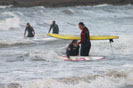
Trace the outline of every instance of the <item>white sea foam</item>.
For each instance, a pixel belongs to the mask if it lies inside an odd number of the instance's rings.
[[[2,8],[3,9],[12,7],[12,5],[7,5],[9,6],[0,6],[0,8]]]
[[[87,7],[87,6],[60,8],[44,8],[40,7],[24,8],[9,8],[1,9],[0,18],[0,30],[2,30],[0,33],[0,88],[5,85],[5,88],[17,87],[30,88],[77,88],[81,87],[86,88],[128,88],[128,86],[132,86],[129,88],[132,88],[133,79],[132,74],[132,60],[133,54],[132,56],[133,49],[132,44],[133,46],[132,37],[133,39],[132,33],[133,33],[132,29],[133,27],[132,22],[132,18],[133,6],[113,6],[108,5],[106,9],[104,6],[94,7],[91,6]],[[83,21],[90,31],[90,35],[119,35],[121,39],[116,39],[113,44],[113,48],[116,58],[112,60],[112,53],[109,41],[92,41],[91,55],[105,56],[105,59],[101,61],[81,62],[66,62],[58,58],[60,57],[58,56],[65,55],[66,50],[66,45],[72,42],[64,40],[52,38],[46,35],[52,20],[56,20],[56,21],[59,26],[60,30],[60,34],[71,34],[80,35],[80,31],[78,27],[78,22]],[[26,22],[30,22],[34,29],[36,33],[36,37],[32,39],[22,39],[25,26]],[[10,30],[12,29],[23,29],[21,30]]]
[[[6,18],[2,20],[0,20],[0,30],[6,30],[15,29],[19,29],[20,27],[20,22],[21,24],[19,17],[12,12],[5,12],[1,14],[4,16],[11,16],[8,18]]]
[[[133,71],[128,69],[128,70],[118,71],[113,72],[111,72],[107,73],[111,75],[95,76],[95,78],[94,79],[90,79],[90,77],[79,77],[69,78],[65,78],[62,80],[63,79],[58,79],[44,78],[40,80],[34,80],[26,81],[18,85],[22,86],[22,88],[30,88],[28,87],[32,88],[30,87],[35,88],[82,88],[80,87],[85,88],[129,88],[125,86],[129,86],[127,85],[132,86],[133,86],[132,84],[133,80],[133,79],[132,75],[131,75]],[[121,75],[123,74],[123,71],[124,71],[124,73],[126,76]],[[116,78],[115,74],[116,76],[116,72],[117,72],[117,76],[118,75]],[[18,84],[17,82],[15,83],[11,83],[14,84]],[[78,81],[77,83],[74,83],[75,80],[75,82]]]
[[[30,53],[30,56],[31,60],[38,61],[42,61],[40,60],[44,61],[42,60],[50,61],[54,61],[55,58],[56,62],[59,58],[59,57],[58,53],[57,53],[53,51],[50,51],[50,50],[46,52],[35,51]]]
[[[108,4],[102,4],[94,6],[95,7],[105,7],[110,5]]]
[[[109,40],[105,41],[99,41],[101,42],[97,41],[93,41],[92,44],[93,46],[92,47],[91,54],[93,55],[97,54],[100,55],[98,54],[107,56],[109,55],[112,55],[113,53],[112,52],[112,48],[113,50],[114,54],[125,55],[130,55],[128,56],[132,55],[133,50],[132,45],[133,43],[132,38],[133,36],[131,35],[121,35],[119,36],[120,38],[116,40],[115,38],[114,41],[115,42],[110,45]],[[103,48],[104,46],[104,50]],[[112,47],[111,46],[112,44]]]

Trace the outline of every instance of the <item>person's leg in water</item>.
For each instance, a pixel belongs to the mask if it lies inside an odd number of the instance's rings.
[[[81,50],[80,55],[83,56],[89,56],[90,51],[91,47],[91,44],[86,44],[88,45],[81,45]]]

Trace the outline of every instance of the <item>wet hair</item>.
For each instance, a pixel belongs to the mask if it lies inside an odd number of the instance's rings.
[[[77,43],[79,41],[77,40],[73,40],[72,43],[73,45],[73,43]]]
[[[30,23],[27,23],[28,27],[31,27]]]
[[[27,25],[30,25],[30,23],[27,23]]]
[[[55,22],[57,21],[53,20],[54,23],[57,23]]]
[[[81,22],[78,24],[84,26],[86,25],[82,22]]]

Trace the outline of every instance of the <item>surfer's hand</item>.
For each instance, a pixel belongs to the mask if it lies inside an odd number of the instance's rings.
[[[67,50],[70,51],[71,50],[68,46]]]
[[[70,59],[69,57],[68,60],[72,61],[71,57]]]

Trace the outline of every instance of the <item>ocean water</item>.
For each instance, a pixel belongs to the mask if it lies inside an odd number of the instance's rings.
[[[25,8],[13,8],[9,6],[0,6],[0,88],[133,88],[133,6],[131,5],[118,6],[106,5],[99,5],[97,6],[79,6],[75,7],[53,8],[46,8],[41,6],[37,7]],[[79,35],[81,31],[79,30],[78,25],[80,21],[84,22],[89,29],[91,35],[116,35],[121,38],[114,40],[114,43],[112,43],[112,48],[108,41],[92,41],[91,55],[100,56],[104,56],[105,58],[104,60],[96,61],[67,62],[60,59],[60,55],[65,55],[65,51],[66,47],[71,41],[67,40],[63,40],[52,38],[47,35],[52,20],[56,20],[56,21],[59,26],[60,30],[60,34],[74,34]],[[35,38],[24,38],[24,32],[25,26],[27,22],[31,23],[31,24],[35,30],[36,34]]]

